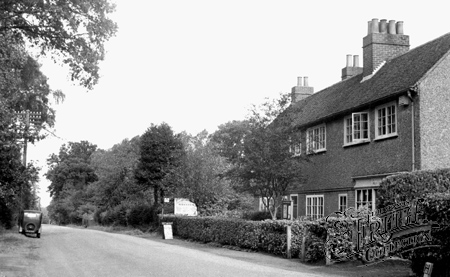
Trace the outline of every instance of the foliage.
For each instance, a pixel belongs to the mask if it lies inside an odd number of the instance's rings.
[[[12,226],[10,220],[14,218],[14,213],[22,209],[35,208],[39,206],[36,194],[36,183],[38,179],[38,170],[31,162],[24,166],[21,156],[22,140],[32,143],[45,137],[41,132],[44,128],[53,126],[54,120],[54,112],[49,103],[49,95],[60,97],[61,93],[50,89],[47,83],[47,79],[40,70],[40,66],[25,50],[23,45],[11,42],[10,35],[0,35],[0,198],[1,214],[0,223],[8,227]],[[23,112],[27,110],[41,113],[40,120],[32,121],[28,125],[24,116],[19,116],[16,112]]]
[[[450,195],[449,191],[444,193],[431,193],[426,195],[423,200],[424,211],[427,219],[437,224],[437,228],[433,228],[431,234],[432,240],[431,245],[437,245],[440,247],[420,248],[414,250],[411,256],[412,265],[411,266],[412,270],[417,274],[422,274],[425,263],[429,262],[433,263],[433,269],[432,276],[450,276],[450,270],[447,265],[450,261]]]
[[[272,217],[270,213],[271,212],[261,211],[250,211],[252,212],[247,212],[243,214],[243,219],[248,220],[255,221],[259,221],[269,219],[273,218]]]
[[[393,204],[400,202],[408,201],[424,197],[427,193],[444,192],[450,190],[450,169],[438,169],[436,170],[427,170],[402,173],[386,177],[380,184],[380,188],[377,192],[377,199],[378,201],[377,208],[380,209]]]
[[[175,135],[169,125],[165,123],[158,125],[152,124],[141,137],[139,146],[140,154],[136,168],[134,172],[137,182],[146,190],[153,188],[154,192],[154,203],[159,206],[164,196],[166,191],[176,184],[164,182],[164,178],[174,170],[180,163],[181,158],[183,154],[183,146],[179,135]]]
[[[137,136],[130,140],[125,139],[121,143],[114,145],[110,150],[98,150],[92,154],[90,163],[99,180],[88,185],[87,189],[87,193],[91,198],[92,203],[101,209],[113,207],[125,202],[141,203],[146,198],[143,190],[137,183],[134,177],[134,173],[139,157],[139,137]]]
[[[258,221],[250,221],[239,219],[235,219],[216,217],[197,217],[175,216],[164,216],[163,222],[173,222],[173,229],[174,235],[207,243],[212,242],[257,251],[261,251],[278,255],[285,256],[287,251],[286,232],[286,227],[291,226],[292,235],[291,242],[291,253],[294,258],[300,255],[302,239],[305,234],[307,246],[311,245],[313,240],[318,240],[315,233],[309,230],[317,226],[317,222],[307,221],[272,220]],[[319,251],[313,247],[309,247],[306,256],[313,257],[323,256],[323,246],[319,249],[322,253],[311,253],[311,251]],[[321,237],[323,245],[324,241]]]
[[[53,198],[51,203],[48,208],[50,217],[60,224],[75,223],[81,222],[84,210],[78,210],[82,205],[86,204],[86,191],[89,184],[98,180],[98,178],[91,165],[91,156],[96,150],[97,146],[85,141],[79,142],[70,142],[61,146],[60,150],[58,155],[52,154],[47,161],[49,168],[46,174],[46,178],[52,183],[48,186],[48,190]]]
[[[282,197],[286,194],[289,187],[301,180],[301,172],[300,168],[303,158],[293,157],[289,150],[291,145],[290,138],[297,135],[291,126],[290,114],[284,111],[289,104],[290,95],[284,94],[278,99],[267,101],[260,106],[254,106],[248,119],[242,123],[234,122],[222,125],[213,136],[213,140],[218,143],[219,152],[232,163],[232,167],[227,171],[226,176],[231,179],[239,190],[249,192],[256,196],[268,199],[264,202],[274,219],[276,219],[278,210],[282,203]]]
[[[438,224],[440,228],[433,228],[431,233],[433,241],[430,243],[441,246],[439,248],[431,247],[427,247],[416,249],[411,253],[412,269],[416,274],[421,274],[425,263],[429,262],[433,263],[433,276],[448,276],[450,273],[448,270],[448,264],[450,261],[450,227],[450,195],[448,192],[450,188],[450,169],[439,169],[435,170],[425,170],[399,174],[387,177],[381,183],[378,192],[379,197],[378,208],[383,208],[396,203],[421,199],[420,202],[424,209],[423,211],[427,219]]]
[[[210,141],[207,131],[204,131],[194,136],[186,134],[182,134],[182,138],[184,150],[180,165],[174,169],[172,173],[167,176],[166,181],[170,183],[176,183],[172,196],[180,198],[187,198],[197,206],[200,215],[225,215],[229,209],[238,210],[243,206],[241,202],[245,202],[244,197],[237,194],[233,189],[229,181],[221,176],[228,169],[229,165],[224,158],[218,155],[215,150],[214,143]]]
[[[51,55],[54,60],[69,65],[72,80],[78,80],[80,84],[90,89],[96,84],[99,78],[99,61],[103,60],[105,52],[104,43],[117,32],[117,26],[108,16],[116,7],[107,0],[52,1],[8,0],[0,2],[0,19],[2,23],[0,27],[0,35],[7,36],[10,44],[24,44],[27,40],[31,46],[39,48],[42,54]]]

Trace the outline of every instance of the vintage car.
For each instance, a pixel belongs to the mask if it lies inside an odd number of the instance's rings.
[[[19,216],[19,233],[21,233],[25,235],[28,234],[36,234],[36,238],[40,238],[41,232],[42,226],[41,228],[42,223],[43,215],[41,211],[31,210],[24,210]]]

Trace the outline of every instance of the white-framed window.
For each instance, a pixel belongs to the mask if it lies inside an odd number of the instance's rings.
[[[344,212],[348,208],[347,193],[343,194],[339,194],[338,197],[338,208],[340,212]]]
[[[379,139],[393,136],[397,135],[397,107],[395,102],[392,102],[385,105],[375,108],[375,139]]]
[[[369,189],[356,189],[355,194],[356,192],[355,202],[356,200],[356,208],[358,208],[362,206],[366,206],[372,211],[374,211],[375,207],[375,202],[376,190],[372,188],[367,188]]]
[[[291,206],[292,212],[291,211],[292,219],[297,219],[298,217],[298,195],[296,194],[294,195],[290,195],[290,199],[292,204]]]
[[[307,144],[307,153],[314,153],[324,151],[326,151],[326,128],[325,124],[323,124],[307,129],[307,134],[306,138]]]
[[[301,149],[302,145],[301,143],[300,134],[298,134],[295,138],[291,137],[289,137],[289,152],[294,156],[300,156],[301,154]]]
[[[306,198],[306,216],[311,217],[312,220],[320,218],[324,216],[324,196],[322,195],[307,195]]]
[[[362,142],[369,141],[369,112],[360,112],[358,113],[353,113],[349,116],[344,118],[344,145],[353,144]]]
[[[261,211],[268,212],[269,210],[267,206],[268,200],[268,198],[266,197],[260,197],[259,200],[259,211]],[[272,208],[274,204],[274,202],[273,198],[270,198],[269,202],[270,204],[268,205]]]

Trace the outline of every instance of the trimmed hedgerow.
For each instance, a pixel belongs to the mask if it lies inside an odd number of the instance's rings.
[[[423,272],[424,265],[427,261],[433,263],[433,276],[450,276],[450,269],[448,265],[450,262],[450,192],[444,193],[434,193],[426,195],[423,199],[424,212],[427,219],[440,225],[432,229],[431,236],[433,241],[428,244],[433,245],[437,245],[441,247],[422,248],[414,250],[411,256],[412,265],[411,265],[413,272],[419,275]]]
[[[433,276],[450,276],[450,270],[448,267],[450,260],[450,169],[440,169],[436,170],[418,171],[389,176],[381,182],[378,192],[378,203],[377,208],[384,208],[396,203],[421,199],[419,202],[423,207],[424,216],[429,220],[439,224],[439,228],[432,228],[432,245],[438,245],[441,247],[426,247],[413,250],[410,256],[412,263],[412,270],[417,274],[422,274],[425,262],[430,262],[434,264],[433,271]]]
[[[251,250],[260,251],[282,256],[286,256],[287,248],[286,227],[291,226],[292,233],[291,242],[291,253],[292,257],[299,257],[301,250],[302,239],[305,232],[312,226],[316,226],[317,222],[309,221],[271,220],[259,221],[250,221],[239,219],[212,217],[165,216],[162,220],[164,222],[173,222],[173,234],[186,239],[190,239],[206,243],[214,242],[224,245],[229,245]],[[311,246],[305,256],[314,257],[323,257],[324,253],[310,253],[314,251],[323,251],[323,247],[315,248]],[[307,246],[319,240],[315,232],[308,232],[307,242]],[[308,259],[314,261],[317,259]],[[323,238],[321,243],[324,244]]]
[[[399,202],[409,201],[423,197],[430,193],[440,193],[449,191],[450,187],[450,169],[440,169],[436,170],[428,170],[409,172],[393,175],[383,179],[377,192],[377,208],[380,209]]]

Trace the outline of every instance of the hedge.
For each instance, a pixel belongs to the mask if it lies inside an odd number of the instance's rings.
[[[430,262],[434,264],[432,276],[450,276],[450,270],[448,266],[450,260],[450,169],[439,169],[437,170],[416,171],[390,176],[386,178],[381,182],[377,197],[378,203],[377,208],[379,209],[402,202],[422,199],[420,203],[424,208],[424,215],[428,220],[439,224],[439,228],[432,228],[432,240],[431,244],[440,245],[440,247],[429,247],[416,249],[411,252],[409,257],[412,261],[411,268],[418,275],[422,274],[425,262]]]
[[[428,170],[408,172],[390,176],[382,180],[380,187],[377,192],[377,208],[380,209],[399,202],[403,202],[425,197],[428,193],[440,193],[449,191],[450,187],[450,169],[439,169],[437,170]]]
[[[260,251],[282,256],[286,256],[287,252],[287,246],[286,227],[291,226],[292,233],[291,242],[291,253],[292,257],[300,257],[303,234],[307,234],[306,245],[306,257],[307,261],[314,262],[324,257],[323,247],[314,247],[315,243],[319,241],[324,245],[324,238],[318,238],[314,230],[318,223],[313,221],[268,220],[262,221],[250,221],[239,219],[212,217],[198,217],[176,216],[165,216],[161,221],[173,223],[173,235],[186,239],[190,239],[205,243],[218,243],[224,245],[236,246],[245,249]],[[320,250],[322,253],[315,253]]]

